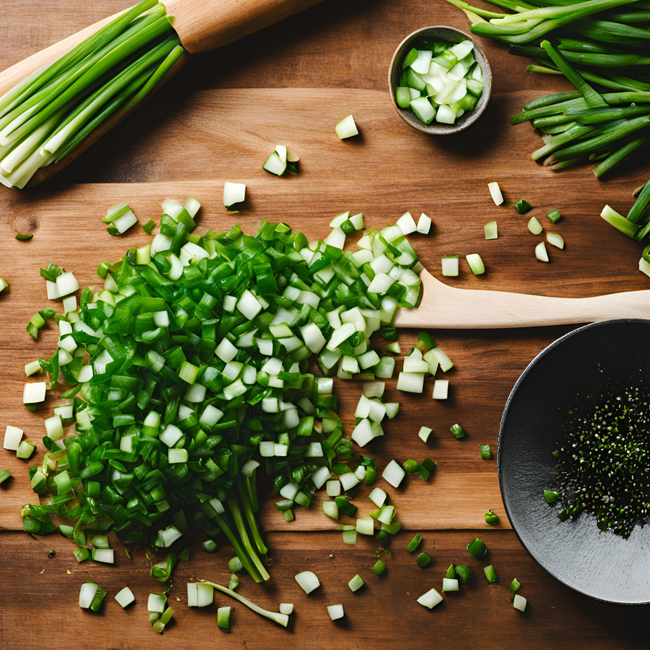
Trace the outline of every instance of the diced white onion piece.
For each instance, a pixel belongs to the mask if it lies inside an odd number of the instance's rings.
[[[436,347],[430,351],[437,359],[440,367],[443,372],[447,372],[453,367],[453,363],[445,352],[440,348]]]
[[[526,609],[527,602],[526,598],[516,593],[513,600],[513,607],[518,610],[522,612]]]
[[[154,237],[151,243],[150,248],[150,254],[152,257],[159,252],[162,252],[170,249],[172,245],[173,240],[171,237],[158,233]]]
[[[561,249],[564,249],[565,244],[563,239],[560,234],[556,233],[547,232],[547,239],[548,243]]]
[[[109,564],[114,564],[114,549],[94,549],[92,552],[92,559],[97,562]]]
[[[339,619],[344,618],[345,614],[344,613],[344,609],[342,604],[337,604],[335,605],[327,606],[327,610],[331,620],[334,621]]]
[[[329,224],[330,228],[340,227],[344,222],[348,220],[350,216],[350,211],[345,212],[340,214],[333,218]]]
[[[480,275],[485,273],[485,267],[480,255],[475,253],[466,255],[466,259],[474,275]]]
[[[378,508],[382,508],[388,496],[386,492],[382,488],[375,487],[368,496],[371,502],[375,504]]]
[[[440,123],[453,125],[455,122],[457,114],[455,110],[446,104],[441,104],[438,108],[436,115],[436,121]],[[443,101],[447,101],[448,94]]]
[[[320,583],[318,578],[313,572],[309,571],[304,571],[294,576],[300,587],[306,592],[304,593],[309,594],[320,586]]]
[[[427,362],[428,366],[428,372],[434,377],[436,373],[439,365],[439,360],[434,350],[438,348],[434,348],[423,355],[423,360]]]
[[[459,256],[449,256],[441,258],[442,275],[446,277],[455,277],[459,275]]]
[[[77,378],[80,383],[84,383],[88,382],[92,379],[93,375],[93,367],[90,365],[84,365],[80,370]]]
[[[345,245],[346,239],[346,235],[342,229],[338,228],[333,228],[329,234],[324,241],[326,244],[332,246],[336,248],[343,249]]]
[[[639,267],[638,265],[639,270],[645,274],[649,277],[650,277],[650,263],[649,263],[642,257],[639,261]]]
[[[433,120],[436,115],[436,110],[427,97],[417,97],[409,103],[411,109],[424,124],[428,124]]]
[[[326,340],[322,334],[321,330],[312,322],[300,327],[300,334],[305,344],[310,351],[315,354],[319,353],[326,344]]]
[[[396,225],[398,225],[402,231],[405,236],[417,231],[417,226],[410,212],[406,212],[397,220]]]
[[[341,327],[334,331],[330,340],[327,345],[327,349],[331,351],[335,351],[341,343],[342,343],[352,336],[357,330],[355,326],[351,323],[344,323]]]
[[[445,400],[448,398],[448,394],[449,380],[435,380],[434,385],[432,397],[437,400]]]
[[[528,223],[528,230],[534,235],[538,235],[543,231],[543,227],[537,218],[533,216],[530,219]]]
[[[293,613],[294,609],[294,605],[289,603],[281,603],[279,606],[279,612],[282,614],[286,615],[290,615]]]
[[[173,424],[168,424],[165,428],[160,434],[159,439],[169,447],[173,447],[183,435],[182,431],[177,427]]]
[[[432,223],[432,219],[423,213],[421,213],[417,223],[416,229],[418,233],[423,234],[429,234]]]
[[[339,480],[344,490],[347,491],[351,489],[359,483],[359,480],[354,473],[350,472],[340,476]]]
[[[468,40],[464,40],[448,49],[450,53],[454,54],[459,61],[463,59],[473,50],[474,46],[472,42]]]
[[[261,310],[262,306],[258,299],[247,289],[242,294],[237,304],[237,308],[247,319],[252,320],[256,317]]]
[[[129,587],[125,587],[115,596],[115,600],[119,603],[122,608],[126,608],[127,606],[135,601],[135,597]]]
[[[180,259],[183,266],[189,266],[192,260],[199,262],[203,259],[209,258],[209,253],[203,248],[191,242],[187,242],[180,250]]]
[[[360,518],[356,520],[356,533],[370,536],[374,535],[374,520],[369,517],[367,518]]]
[[[326,482],[326,490],[327,496],[331,497],[335,497],[341,495],[341,485],[339,479],[331,479]]]
[[[44,421],[45,428],[48,436],[53,440],[55,440],[63,436],[63,429],[61,417],[58,415],[54,415]]]
[[[391,460],[391,462],[387,465],[382,474],[382,477],[391,485],[397,489],[405,476],[405,471],[395,460]]]
[[[496,206],[503,204],[504,199],[500,188],[498,182],[492,182],[488,184],[489,192]]]
[[[72,272],[64,272],[57,276],[56,283],[58,297],[64,297],[78,290],[79,289],[79,285]]]
[[[219,344],[215,350],[215,354],[223,361],[227,363],[233,360],[237,354],[238,350],[228,339],[224,338]]]
[[[443,582],[442,589],[443,592],[459,591],[459,586],[458,579],[443,578]]]
[[[263,169],[277,176],[282,176],[285,171],[287,166],[286,159],[286,147],[284,151],[285,156],[285,160],[283,160],[276,150],[267,158],[263,164]]]
[[[98,585],[88,582],[82,584],[79,595],[79,606],[82,608],[89,608],[96,594],[98,589]]]
[[[362,419],[355,428],[351,436],[351,438],[355,443],[361,447],[363,447],[371,441],[375,436],[374,432],[368,419]]]
[[[201,206],[200,202],[193,197],[189,196],[186,201],[184,205],[185,210],[189,213],[192,218],[197,214]]]
[[[417,601],[420,604],[430,609],[431,609],[443,601],[442,595],[433,588],[418,598]]]
[[[536,245],[535,250],[535,255],[538,260],[542,262],[548,263],[550,261],[546,247],[543,241]]]
[[[34,383],[26,383],[24,387],[23,396],[23,404],[33,404],[45,401],[46,393],[46,382],[38,382]]]
[[[52,282],[48,280],[46,282],[47,296],[49,300],[55,300],[61,297],[59,294],[56,282]]]
[[[331,474],[327,466],[321,466],[312,473],[311,479],[316,489],[320,489],[331,478]]]
[[[11,425],[7,425],[5,433],[3,447],[8,450],[17,451],[22,439],[24,431],[20,429]]]
[[[164,213],[176,220],[178,215],[183,210],[183,205],[179,202],[173,199],[167,198],[162,202],[161,207]],[[112,209],[115,211],[115,208]]]
[[[424,373],[414,373],[400,372],[398,378],[397,389],[405,392],[418,393],[422,393],[424,388]]]
[[[197,607],[204,607],[208,606],[212,604],[214,599],[214,588],[212,585],[203,583],[197,583]]]
[[[138,222],[137,218],[131,209],[124,214],[112,221],[112,225],[119,231],[117,232],[121,234],[125,232]]]
[[[410,356],[404,358],[403,371],[406,373],[425,373],[429,372],[429,367],[426,361],[412,358]]]
[[[496,221],[492,221],[485,224],[484,229],[484,234],[485,240],[491,240],[498,239],[498,226]]]
[[[391,285],[394,284],[394,280],[388,275],[384,273],[378,273],[373,279],[368,289],[369,292],[378,294],[383,295],[387,292]]]
[[[223,201],[226,208],[228,208],[237,203],[243,202],[245,199],[246,185],[241,183],[225,182],[224,187]]]
[[[284,444],[276,443],[274,443],[274,456],[277,457],[286,457],[288,453],[288,446]]]
[[[410,66],[413,70],[419,74],[427,74],[429,70],[432,57],[432,50],[418,50],[417,58]]]
[[[400,405],[396,402],[385,402],[384,406],[386,410],[386,415],[389,419],[393,419],[399,411]]]
[[[418,432],[418,436],[422,441],[426,443],[427,442],[429,437],[432,432],[432,429],[427,427],[422,426]]]
[[[368,397],[382,397],[384,393],[385,389],[385,382],[377,381],[370,382],[365,382],[363,385],[363,396]]]
[[[323,509],[324,514],[334,520],[338,520],[339,516],[339,510],[336,502],[330,501],[326,501],[322,503]]]
[[[335,129],[337,134],[340,139],[344,139],[358,135],[358,130],[356,124],[352,115],[350,114],[344,118],[337,124]]]
[[[153,612],[162,614],[165,611],[167,599],[166,596],[159,594],[154,593],[150,593],[149,595],[147,608],[149,612]]]

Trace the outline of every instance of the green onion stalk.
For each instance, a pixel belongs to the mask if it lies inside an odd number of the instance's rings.
[[[207,534],[206,550],[217,548],[212,539],[222,534],[229,540],[241,565],[257,582],[268,579],[267,547],[256,518],[260,505],[255,473],[262,466],[283,498],[276,506],[289,521],[295,507],[309,507],[314,492],[335,472],[354,471],[345,464],[353,460],[352,441],[345,439],[331,376],[346,359],[361,360],[363,380],[383,377],[388,358],[373,353],[369,337],[382,326],[391,326],[397,305],[415,306],[420,297],[419,262],[408,241],[391,226],[383,231],[369,231],[365,236],[385,262],[402,273],[385,296],[367,291],[374,274],[369,250],[357,257],[326,241],[312,242],[286,225],[262,222],[255,236],[245,235],[238,225],[223,233],[195,234],[195,216],[179,205],[161,218],[160,231],[146,247],[130,250],[117,264],[100,263],[98,272],[106,287],[97,293],[87,286],[81,292],[78,311],[55,316],[62,334],[58,349],[49,359],[39,359],[40,367],[50,375],[49,389],[65,382],[63,424],[75,422],[76,433],[64,438],[60,432],[42,440],[47,450],[41,465],[28,469],[32,486],[43,502],[23,507],[24,530],[36,534],[54,533],[53,515],[70,522],[58,530],[84,548],[89,534],[115,532],[123,543],[150,544],[169,557],[153,571],[158,579],[167,579],[176,561],[175,543],[187,532],[192,521]],[[41,274],[58,280],[64,272],[51,264]],[[375,461],[359,456],[369,477]],[[315,360],[321,377],[310,372],[310,361]]]
[[[650,75],[646,72],[650,59],[650,6],[646,0],[589,0],[585,2],[536,0],[517,2],[513,0],[494,0],[493,4],[508,9],[511,13],[493,12],[477,8],[461,0],[446,0],[464,11],[472,23],[470,31],[509,44],[511,54],[528,57],[536,62],[527,68],[532,72],[565,76],[577,91],[549,95],[527,104],[521,113],[511,119],[512,125],[528,121],[542,134],[545,145],[531,155],[555,172],[577,164],[598,163],[593,172],[598,179],[643,150],[650,139]],[[594,133],[597,126],[602,129]]]
[[[167,15],[164,5],[156,0],[142,0],[49,66],[33,74],[0,97],[0,184],[23,188],[40,168],[58,162],[71,153],[90,135],[109,118],[127,112],[142,101],[157,85],[176,62],[184,51]]]

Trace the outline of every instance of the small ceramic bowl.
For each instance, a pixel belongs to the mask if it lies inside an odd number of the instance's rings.
[[[490,99],[492,90],[492,73],[485,54],[477,42],[469,35],[453,27],[441,26],[430,26],[414,31],[403,40],[397,48],[392,58],[388,75],[389,91],[392,103],[401,118],[414,128],[425,133],[436,135],[450,135],[464,130],[477,121],[485,109]],[[447,41],[454,44],[466,39],[474,44],[474,56],[482,70],[483,76],[481,80],[484,84],[483,92],[474,109],[464,114],[452,125],[439,123],[434,121],[427,125],[421,122],[412,111],[400,108],[396,101],[395,93],[402,71],[402,62],[407,54],[417,41],[424,38],[433,38]]]

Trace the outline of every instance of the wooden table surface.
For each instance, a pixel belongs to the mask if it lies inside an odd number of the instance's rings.
[[[605,182],[597,182],[587,167],[554,174],[528,158],[540,140],[527,124],[512,128],[506,119],[543,91],[566,89],[561,79],[526,74],[526,63],[490,41],[482,41],[494,73],[494,94],[485,115],[471,130],[451,138],[431,138],[410,129],[394,112],[387,93],[386,72],[393,51],[404,36],[421,26],[443,24],[467,29],[465,16],[442,0],[329,0],[303,14],[194,62],[160,94],[56,178],[29,192],[0,190],[0,273],[12,286],[0,299],[0,431],[9,423],[25,429],[27,437],[38,440],[55,397],[34,415],[21,405],[24,363],[51,354],[57,336],[46,329],[36,343],[23,330],[31,315],[47,303],[38,267],[52,261],[74,272],[81,284],[98,284],[94,272],[100,259],[117,260],[127,247],[143,245],[148,239],[141,229],[122,238],[107,237],[100,219],[108,206],[126,199],[143,221],[159,218],[162,199],[192,194],[204,204],[199,226],[225,230],[234,222],[221,203],[223,180],[246,182],[249,198],[237,221],[252,231],[261,219],[285,221],[313,238],[325,236],[331,217],[347,209],[363,212],[369,227],[384,227],[407,210],[433,217],[432,236],[412,238],[427,269],[440,278],[440,255],[480,252],[489,272],[474,278],[465,267],[455,285],[575,297],[648,287],[648,279],[636,270],[641,246],[614,231],[597,216],[605,202],[624,212],[631,206],[633,189],[646,180],[647,169],[621,171]],[[406,532],[394,538],[386,575],[379,579],[371,572],[376,544],[365,538],[349,548],[316,503],[288,526],[271,506],[263,520],[273,560],[271,584],[260,586],[243,576],[239,592],[274,610],[280,602],[295,602],[297,612],[287,632],[236,604],[231,631],[218,630],[213,607],[198,612],[185,606],[185,584],[190,578],[228,581],[226,544],[211,556],[195,544],[190,562],[178,564],[171,596],[175,621],[160,638],[150,629],[145,603],[148,591],[159,591],[142,548],[130,560],[118,549],[116,567],[75,563],[69,542],[58,535],[34,540],[20,531],[19,506],[35,498],[28,485],[27,464],[0,450],[0,468],[10,467],[14,478],[0,490],[0,647],[107,648],[301,648],[452,647],[456,648],[647,647],[646,608],[618,607],[596,602],[563,587],[533,562],[509,528],[500,499],[495,462],[480,460],[478,443],[496,445],[502,408],[517,377],[537,353],[570,327],[515,331],[437,331],[432,334],[454,361],[450,401],[436,404],[429,397],[401,395],[389,381],[389,395],[403,403],[399,417],[386,426],[387,436],[366,450],[380,463],[430,455],[438,461],[437,475],[428,484],[414,478],[393,497]],[[0,70],[126,5],[124,0],[90,3],[5,0],[0,32]],[[566,251],[550,249],[551,264],[537,263],[533,251],[537,241],[513,207],[518,198],[526,198],[545,227],[547,210],[557,207],[566,217],[554,227],[567,241]],[[438,588],[447,565],[468,563],[476,577],[432,612],[414,601],[433,585]],[[260,164],[277,143],[287,144],[301,155],[301,175],[278,179],[263,172]],[[499,580],[491,586],[464,546],[477,534],[487,543]],[[78,609],[79,584],[91,577],[109,593],[100,614]],[[421,532],[433,566],[420,570],[404,547],[414,532]],[[349,432],[361,385],[337,383]],[[363,136],[343,143],[334,135],[334,124],[352,111]],[[308,598],[292,577],[306,568],[318,573],[323,587]],[[511,608],[507,585],[517,576],[530,606],[523,616]],[[126,584],[134,590],[137,603],[124,612],[112,598]],[[506,197],[506,206],[494,207],[485,185],[498,179]],[[330,623],[324,606],[343,602],[347,616],[341,624]],[[483,224],[496,218],[500,239],[484,242]],[[493,507],[503,523],[489,530],[481,516]],[[416,435],[423,423],[435,429],[427,449]],[[353,595],[346,584],[358,572],[368,585]],[[469,434],[458,442],[448,431],[458,421]],[[15,232],[37,232],[32,242],[16,242]],[[400,339],[409,344],[416,332],[405,332]]]

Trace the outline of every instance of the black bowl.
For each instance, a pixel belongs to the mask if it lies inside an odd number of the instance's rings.
[[[650,525],[636,526],[627,540],[609,531],[600,533],[594,516],[582,512],[575,520],[560,521],[557,517],[562,505],[545,503],[543,489],[555,487],[557,471],[552,453],[562,440],[569,410],[587,413],[603,397],[634,386],[650,391],[650,381],[645,378],[650,368],[650,320],[622,319],[594,323],[572,331],[551,344],[536,357],[521,375],[507,401],[500,428],[497,457],[500,486],[507,515],[520,541],[536,562],[561,582],[581,593],[603,601],[621,604],[650,604]]]

